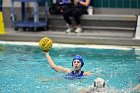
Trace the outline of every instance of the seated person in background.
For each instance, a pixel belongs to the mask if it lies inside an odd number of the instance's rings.
[[[81,70],[82,66],[83,68],[84,62],[81,56],[79,55],[74,56],[73,60],[72,61],[72,65],[74,69],[72,70],[68,68],[65,68],[61,66],[56,65],[53,61],[51,57],[47,51],[46,53],[46,57],[50,66],[51,66],[51,68],[58,72],[60,72],[67,73],[66,78],[69,79],[79,79],[83,76],[86,76],[91,74],[91,72],[86,72]]]
[[[92,85],[88,88],[86,88],[82,89],[79,93],[107,93],[106,87],[106,83],[104,79],[100,78],[98,78],[94,80]]]
[[[75,32],[78,33],[82,32],[83,31],[81,27],[81,24],[80,19],[82,15],[83,14],[87,13],[87,9],[90,4],[90,1],[92,0],[74,0],[73,3],[74,1],[74,6],[63,11],[62,13],[63,17],[67,24],[68,28],[66,31],[68,33],[73,31],[74,29],[72,25],[72,23],[70,19],[70,17],[73,17],[77,25],[76,28]]]

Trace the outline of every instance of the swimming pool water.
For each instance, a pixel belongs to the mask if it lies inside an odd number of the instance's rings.
[[[68,80],[64,79],[65,74],[63,73],[58,73],[51,69],[49,65],[46,60],[44,52],[40,50],[39,46],[18,45],[0,44],[0,93],[75,93],[82,88],[91,85],[93,80],[98,77],[100,77],[106,80],[108,88],[109,87],[115,89],[115,91],[120,91],[117,93],[125,93],[123,92],[130,93],[125,90],[130,89],[138,83],[138,75],[140,75],[140,49],[138,48],[114,49],[110,48],[107,49],[103,47],[104,48],[97,48],[71,47],[59,46],[55,46],[50,50],[50,54],[57,65],[61,65],[72,69],[71,63],[73,58],[76,54],[80,54],[83,58],[85,64],[82,70],[89,71],[93,71],[93,74],[91,76],[87,76],[82,79],[74,80]]]

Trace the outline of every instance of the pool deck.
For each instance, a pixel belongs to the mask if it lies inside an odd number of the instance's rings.
[[[116,45],[133,46],[139,46],[140,44],[140,39],[136,39],[129,35],[129,33],[121,33],[115,32],[117,33],[113,32],[114,33],[107,32],[109,33],[105,32],[106,33],[102,32],[103,33],[95,32],[91,32],[75,33],[66,33],[63,31],[35,31],[37,32],[33,31],[13,31],[15,30],[11,28],[5,29],[6,33],[7,34],[1,34],[0,36],[0,40],[3,41],[19,41],[34,42],[38,42],[40,39],[41,38],[45,36],[51,37],[53,40],[53,42],[58,43],[76,44],[86,44],[103,45]]]

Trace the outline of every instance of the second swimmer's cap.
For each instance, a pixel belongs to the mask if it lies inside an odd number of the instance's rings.
[[[79,60],[81,63],[81,69],[83,67],[84,63],[82,57],[80,55],[76,55],[75,57],[74,55],[73,62],[75,60]],[[72,61],[72,65],[73,67],[73,63]]]

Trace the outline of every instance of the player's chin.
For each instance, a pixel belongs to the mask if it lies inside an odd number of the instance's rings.
[[[75,70],[79,70],[81,68],[77,66],[74,67]]]

